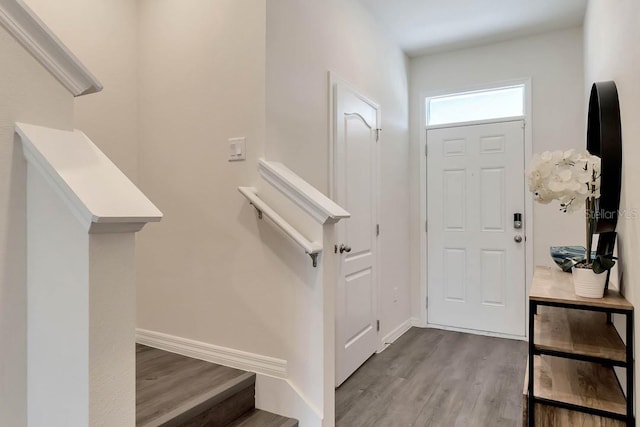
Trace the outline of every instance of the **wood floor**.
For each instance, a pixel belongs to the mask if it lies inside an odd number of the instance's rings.
[[[199,412],[198,407],[205,403],[214,406],[238,390],[247,388],[250,395],[239,404],[234,404],[229,408],[223,408],[220,415],[230,419],[237,417],[253,407],[253,387],[255,376],[246,372],[167,352],[137,344],[136,349],[136,426],[152,426],[161,425],[186,413],[188,415],[192,408]],[[226,412],[238,412],[227,417]],[[207,402],[215,398],[216,402]]]
[[[412,328],[385,351],[373,356],[336,391],[336,427],[384,427],[417,426],[458,427],[513,427],[522,425],[522,391],[526,362],[527,342],[472,335],[433,329]]]
[[[267,412],[255,409],[255,374],[195,359],[138,344],[136,348],[136,426],[143,427],[298,427],[298,421]]]

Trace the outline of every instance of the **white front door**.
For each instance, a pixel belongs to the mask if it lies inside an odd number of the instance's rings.
[[[519,120],[506,122],[432,129],[427,130],[427,153],[428,311],[428,323],[435,326],[451,327],[517,336],[525,336],[525,255],[524,228],[518,230],[514,225],[514,213],[521,213],[524,221],[525,192],[524,155],[524,121]]]
[[[378,167],[377,131],[379,116],[378,106],[342,84],[335,84],[334,89],[334,200],[351,214],[350,218],[338,224],[336,249],[340,259],[336,307],[336,387],[344,381],[376,351],[378,343],[377,318],[377,253],[376,246]]]

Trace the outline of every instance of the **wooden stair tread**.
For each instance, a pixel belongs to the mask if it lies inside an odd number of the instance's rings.
[[[178,425],[200,413],[221,404],[236,394],[241,394],[242,402],[238,403],[230,402],[221,410],[235,414],[234,419],[254,407],[254,394],[255,374],[203,361],[137,344],[136,349],[136,425],[145,427]]]
[[[612,368],[607,367],[594,363],[549,356],[534,356],[534,393],[536,397],[597,409],[623,415],[626,414],[626,399],[619,385]]]
[[[228,427],[298,427],[298,422],[297,420],[285,417],[265,411],[257,409],[253,409],[237,420],[228,425]]]
[[[626,347],[616,331],[613,325],[606,323],[606,313],[555,307],[542,306],[538,308],[538,313],[535,317],[535,325],[534,344],[537,349],[546,350],[551,350],[580,355],[598,357],[614,361],[626,362]]]

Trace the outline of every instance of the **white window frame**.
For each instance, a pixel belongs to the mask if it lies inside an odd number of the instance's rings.
[[[463,125],[476,124],[482,124],[500,122],[508,120],[512,120],[523,119],[526,115],[526,104],[527,88],[525,80],[517,83],[503,84],[494,84],[469,90],[449,91],[424,97],[424,119],[427,129],[433,129],[451,127],[455,127]],[[523,91],[522,110],[524,114],[516,115],[500,116],[487,119],[471,120],[464,120],[431,125],[429,123],[429,108],[431,100],[441,98],[458,96],[467,94],[480,93],[485,93],[503,89],[513,88],[516,87],[522,87]]]

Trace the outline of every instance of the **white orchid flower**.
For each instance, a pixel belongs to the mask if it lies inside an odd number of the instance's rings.
[[[559,200],[562,211],[571,212],[582,207],[587,199],[596,199],[600,197],[600,186],[601,164],[600,158],[592,155],[587,152],[581,152],[572,149],[566,150],[547,151],[534,155],[527,171],[529,190],[534,193],[536,202],[547,204],[554,200]]]

